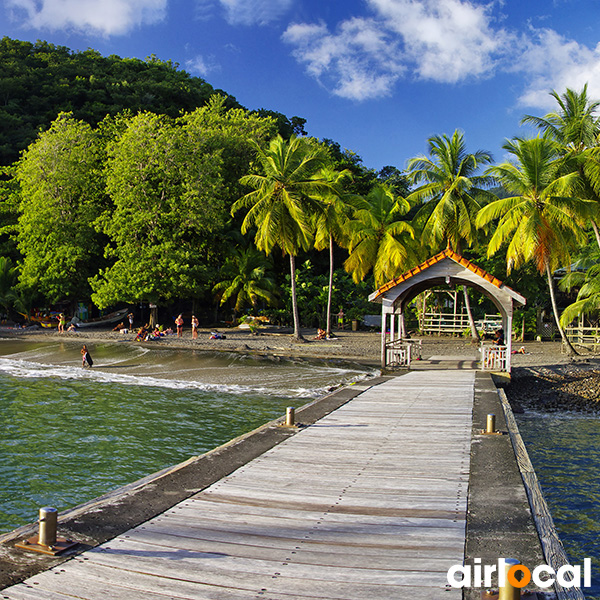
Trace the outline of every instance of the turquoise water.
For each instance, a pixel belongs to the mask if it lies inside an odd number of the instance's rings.
[[[592,587],[584,590],[587,600],[600,600],[600,427],[600,417],[560,413],[545,415],[529,412],[524,415],[517,415],[519,428],[542,488],[560,538],[563,543],[571,564],[583,564],[583,558],[591,558],[593,571]]]
[[[163,350],[150,350],[130,345],[92,345],[93,369],[81,369],[80,345],[0,342],[0,498],[0,532],[8,531],[36,519],[39,507],[50,505],[62,510],[92,499],[106,492],[204,452],[283,414],[287,406],[301,406],[331,387],[363,378],[371,372],[358,366],[321,363],[259,361],[238,356]]]

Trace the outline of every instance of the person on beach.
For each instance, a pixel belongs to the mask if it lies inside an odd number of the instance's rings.
[[[183,319],[182,314],[179,314],[175,321],[176,326],[177,330],[177,337],[182,337],[184,320]]]
[[[345,316],[342,308],[340,308],[340,310],[337,316],[338,318],[338,328],[343,330],[344,328],[344,316]]]
[[[129,331],[133,331],[134,316],[132,312],[130,312],[127,316],[129,323]]]
[[[82,358],[82,368],[85,368],[86,364],[91,368],[93,365],[93,361],[89,352],[86,345],[84,344],[81,350]]]
[[[60,313],[59,317],[58,318],[58,332],[63,334],[65,330],[66,320],[64,313]]]
[[[498,329],[495,333],[495,335],[494,344],[498,346],[503,346],[505,343],[504,337],[504,333],[503,329]]]
[[[192,337],[193,339],[197,339],[198,335],[198,331],[199,322],[198,318],[194,315],[192,315],[191,321],[192,333]]]

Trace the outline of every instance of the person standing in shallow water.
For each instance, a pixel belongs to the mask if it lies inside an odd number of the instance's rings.
[[[86,345],[84,344],[81,350],[82,358],[82,368],[83,368],[87,365],[91,368],[93,365],[93,361],[89,352]]]

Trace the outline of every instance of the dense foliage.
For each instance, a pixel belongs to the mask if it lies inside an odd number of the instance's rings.
[[[367,292],[447,246],[466,254],[528,296],[535,308],[522,313],[523,328],[535,309],[551,302],[558,326],[559,312],[552,284],[557,267],[568,269],[576,256],[587,266],[565,280],[581,284],[577,302],[564,313],[569,319],[600,312],[597,255],[589,251],[588,238],[600,245],[600,120],[595,116],[600,104],[589,99],[586,90],[553,95],[559,109],[542,117],[527,116],[524,120],[540,128],[539,137],[506,141],[505,148],[512,159],[494,167],[487,151],[468,152],[463,133],[431,136],[428,155],[412,158],[405,173],[390,165],[377,172],[364,166],[359,156],[329,139],[319,141],[306,135],[305,120],[266,109],[251,112],[238,105],[234,98],[187,74],[171,62],[103,57],[93,50],[75,52],[43,42],[32,44],[3,38],[0,45],[0,306],[26,314],[34,302],[94,302],[98,308],[141,303],[155,305],[201,301],[207,315],[212,302],[234,312],[270,310],[272,318],[293,325],[298,338],[300,324],[331,328],[330,315],[341,309],[356,316],[368,312]],[[471,302],[465,288],[465,306]]]

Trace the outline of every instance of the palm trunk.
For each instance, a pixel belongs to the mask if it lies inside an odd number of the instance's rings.
[[[465,307],[467,311],[471,332],[472,341],[475,343],[480,343],[480,337],[475,324],[470,305],[470,301],[468,295],[468,290],[467,286],[463,286],[464,299],[465,303]]]
[[[597,225],[594,219],[590,219],[590,222],[595,235],[598,247],[600,248],[600,233]]]
[[[332,296],[333,284],[334,264],[333,241],[331,234],[329,238],[330,270],[329,271],[329,284],[327,305],[326,320],[326,332],[327,336],[331,336],[332,331],[331,328],[331,312]]]
[[[569,341],[563,329],[560,324],[553,283],[552,274],[549,263],[546,263],[546,273],[548,280],[551,302],[554,316],[556,324],[562,339],[562,341],[566,348],[566,353],[570,356],[579,354],[577,352]]]
[[[302,340],[304,339],[300,333],[299,319],[299,315],[296,292],[296,276],[295,259],[294,255],[290,254],[290,261],[291,283],[292,306],[294,326],[294,333],[293,335],[295,340]]]

